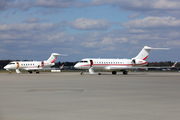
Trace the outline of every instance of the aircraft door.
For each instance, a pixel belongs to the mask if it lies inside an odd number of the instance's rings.
[[[44,62],[45,61],[41,62],[42,68],[44,66]]]
[[[90,66],[91,68],[93,64],[93,60],[90,60]]]
[[[17,70],[19,67],[19,63],[17,61]]]
[[[132,65],[135,65],[136,64],[136,60],[134,58],[132,61]]]

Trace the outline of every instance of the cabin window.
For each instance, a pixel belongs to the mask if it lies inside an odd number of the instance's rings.
[[[80,63],[88,63],[88,61],[80,61]]]

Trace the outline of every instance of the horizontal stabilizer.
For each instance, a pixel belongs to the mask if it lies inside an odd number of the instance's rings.
[[[154,48],[148,47],[144,49],[156,50],[169,50],[171,48]]]
[[[59,56],[69,56],[66,54],[59,54]]]
[[[143,60],[147,59],[147,58],[149,54],[150,50],[168,50],[171,48],[154,48],[146,46],[144,46],[144,47],[136,57],[132,58],[133,59],[138,59]]]

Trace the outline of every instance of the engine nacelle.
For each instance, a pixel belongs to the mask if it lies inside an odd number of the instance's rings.
[[[136,60],[134,58],[131,63],[133,64],[131,65],[135,65],[136,64]]]
[[[147,63],[147,61],[138,59],[132,59],[131,63],[133,64],[131,65],[146,65]]]
[[[42,61],[41,63],[42,67],[49,67],[55,65],[55,63],[53,63],[46,61]]]

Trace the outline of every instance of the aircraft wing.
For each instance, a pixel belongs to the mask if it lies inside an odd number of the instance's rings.
[[[23,70],[31,71],[34,70],[42,70],[44,68],[40,67],[42,68],[23,68]]]
[[[135,69],[141,68],[142,69],[147,69],[149,67],[144,67],[130,66],[109,66],[104,69],[106,70],[122,70]],[[152,68],[152,67],[151,66],[151,68]],[[154,68],[154,67],[153,66],[153,68]]]
[[[142,69],[155,68],[159,69],[162,68],[174,68],[177,63],[176,61],[172,66],[158,66],[160,67],[154,66],[141,66],[143,67],[139,66],[109,66],[104,69],[109,70],[121,70],[134,69],[138,69],[138,68]]]

